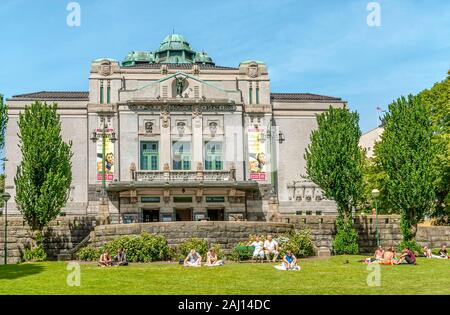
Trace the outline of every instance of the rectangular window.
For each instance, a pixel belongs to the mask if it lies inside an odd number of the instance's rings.
[[[104,102],[104,89],[103,82],[101,82],[100,89],[100,103],[103,104]]]
[[[107,104],[110,104],[111,102],[111,88],[108,84],[107,91]]]
[[[191,170],[191,146],[190,142],[174,141],[173,144],[173,170]]]
[[[253,89],[251,86],[249,89],[249,104],[252,104],[253,100],[252,99]]]
[[[159,168],[159,149],[158,142],[152,141],[141,141],[140,146],[140,169],[143,170],[158,170]]]
[[[256,90],[256,104],[259,104],[259,87],[257,87]]]
[[[206,142],[205,145],[205,170],[223,170],[223,156],[222,143],[220,142]]]

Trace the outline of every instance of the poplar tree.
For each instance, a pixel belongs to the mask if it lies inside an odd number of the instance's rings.
[[[406,246],[416,248],[415,237],[418,223],[423,220],[426,213],[430,211],[434,204],[435,196],[433,182],[433,155],[432,140],[433,134],[432,123],[428,110],[419,96],[410,95],[406,98],[401,97],[389,105],[389,110],[385,117],[385,129],[380,141],[376,146],[376,154],[387,176],[386,181],[386,190],[388,203],[401,214],[401,229],[403,237],[402,247]]]
[[[337,231],[333,247],[336,254],[358,254],[357,234],[353,227],[352,212],[363,195],[362,158],[362,153],[359,147],[359,141],[361,134],[359,127],[359,115],[346,109],[330,108],[329,110],[317,116],[318,128],[311,133],[311,141],[304,156],[307,163],[306,167],[307,177],[322,188],[326,197],[336,202],[339,214],[336,223]]]
[[[68,198],[70,186],[72,180],[71,161],[72,154],[71,149],[71,143],[65,143],[62,138],[60,117],[57,113],[57,104],[49,105],[39,102],[35,102],[20,113],[18,122],[19,130],[19,146],[21,151],[22,159],[18,167],[15,178],[16,194],[15,201],[24,218],[33,231],[33,236],[37,239],[41,238],[43,228],[60,214],[61,209],[65,206]]]

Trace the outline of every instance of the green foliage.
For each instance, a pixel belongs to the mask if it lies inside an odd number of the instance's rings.
[[[429,118],[429,114],[420,97],[411,96],[403,97],[389,105],[389,111],[385,116],[385,129],[380,141],[375,148],[375,152],[379,159],[379,163],[386,173],[387,179],[385,192],[387,200],[392,208],[398,209],[401,217],[401,228],[404,241],[410,241],[414,239],[417,229],[417,224],[424,219],[425,214],[432,208],[434,200],[433,173],[432,164],[432,148],[431,144],[432,134],[431,122]]]
[[[78,250],[76,254],[77,259],[83,261],[95,261],[99,260],[99,258],[102,252],[101,249],[98,249],[90,246],[86,246]]]
[[[330,107],[328,111],[317,116],[318,128],[311,133],[311,142],[308,147],[304,156],[307,163],[306,170],[308,178],[321,187],[324,192],[326,197],[335,200],[338,206],[339,212],[347,217],[351,215],[352,209],[360,199],[363,192],[362,169],[362,156],[358,145],[361,134],[358,124],[359,116],[356,112],[351,112],[346,109],[339,109]]]
[[[56,104],[50,105],[36,101],[19,114],[19,145],[23,159],[17,169],[17,173],[15,178],[16,194],[15,200],[19,210],[33,231],[41,231],[47,224],[58,216],[62,207],[66,205],[69,190],[72,179],[71,162],[71,144],[66,144],[61,137],[61,125]]]
[[[186,257],[189,253],[191,249],[195,249],[204,259],[208,250],[208,244],[206,240],[202,239],[194,238],[189,238],[191,239],[187,239],[180,244],[178,248],[178,251],[180,255],[180,259]]]
[[[357,233],[353,227],[349,222],[345,222],[341,216],[339,216],[336,221],[336,226],[337,230],[334,242],[333,243],[333,250],[336,255],[351,254],[358,254],[359,250],[358,241],[358,237]]]
[[[363,176],[362,172],[363,162],[363,156],[359,147],[361,132],[358,125],[359,115],[355,112],[351,112],[346,109],[331,108],[327,111],[317,116],[318,128],[311,133],[311,141],[304,156],[307,163],[306,168],[307,176],[323,190],[326,197],[335,200],[338,207],[339,219],[343,223],[337,225],[336,245],[345,252],[357,252],[357,236],[352,227],[352,211],[362,199],[363,193]],[[349,238],[345,235],[350,232]],[[340,231],[341,227],[346,232]],[[353,244],[347,243],[352,240]]]
[[[399,249],[402,251],[403,249],[408,248],[415,253],[416,256],[422,253],[423,251],[423,249],[421,245],[416,242],[416,240],[412,240],[408,241],[402,240],[399,245]]]
[[[24,253],[23,254],[23,260],[26,262],[39,262],[46,261],[47,259],[47,255],[44,248],[42,244],[34,248],[30,249],[25,249]]]
[[[119,237],[109,242],[99,249],[88,246],[81,249],[77,252],[77,258],[81,260],[93,261],[98,260],[102,252],[107,251],[112,257],[117,255],[118,249],[123,248],[126,253],[127,259],[130,262],[143,262],[162,261],[169,258],[169,248],[166,240],[163,236],[144,232],[137,236],[125,236]]]
[[[300,230],[296,230],[286,235],[284,237],[276,239],[278,240],[280,253],[282,255],[284,255],[288,249],[298,258],[302,258],[307,257],[314,256],[314,246],[311,237],[310,232],[307,230],[298,231]]]
[[[387,179],[387,175],[380,165],[379,160],[377,156],[370,158],[364,154],[363,159],[363,175],[364,189],[362,199],[358,207],[360,209],[366,213],[371,214],[376,204],[379,214],[395,214],[399,212],[395,209],[391,208],[387,200],[386,187]],[[375,201],[372,195],[372,190],[377,188],[380,192],[380,195],[377,199],[375,205]]]
[[[436,83],[431,89],[424,90],[419,94],[425,106],[429,111],[432,122],[433,135],[432,142],[433,153],[432,162],[434,173],[434,181],[435,193],[437,201],[432,213],[432,216],[436,219],[438,224],[450,224],[450,133],[450,69],[447,77],[444,81]]]
[[[2,94],[0,94],[0,149],[3,149],[5,144],[5,133],[8,121],[8,110],[6,104],[4,104],[4,99]]]
[[[35,247],[25,249],[25,250],[22,257],[24,261],[29,262],[40,262],[45,261],[47,260],[47,256],[46,252],[44,248],[44,238],[42,233],[41,232],[37,232],[34,238],[36,243]]]

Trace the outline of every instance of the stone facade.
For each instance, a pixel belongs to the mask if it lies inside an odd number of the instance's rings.
[[[14,200],[15,192],[13,179],[21,158],[18,146],[18,115],[32,101],[56,102],[61,119],[63,139],[73,142],[73,180],[68,203],[64,211],[69,216],[104,215],[112,223],[194,220],[208,219],[213,221],[248,220],[268,220],[269,200],[276,200],[279,212],[284,215],[310,213],[315,215],[335,213],[335,203],[325,199],[319,187],[303,179],[306,164],[303,156],[311,131],[317,127],[316,114],[324,112],[331,106],[342,108],[347,103],[339,98],[305,93],[275,93],[271,91],[269,71],[265,63],[258,61],[241,61],[238,67],[216,66],[205,53],[196,53],[182,36],[174,34],[165,39],[156,52],[132,52],[122,64],[114,59],[99,59],[92,62],[89,75],[89,90],[85,92],[41,92],[18,95],[8,99],[9,122],[6,134],[6,189],[13,197],[9,204],[9,214],[19,216]],[[102,188],[103,171],[107,180]],[[105,154],[101,151],[105,136]],[[103,156],[106,160],[104,171],[102,162]]]

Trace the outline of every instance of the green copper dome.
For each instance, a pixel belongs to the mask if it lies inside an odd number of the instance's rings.
[[[132,66],[138,64],[140,64],[153,63],[155,59],[153,54],[152,52],[132,51],[134,52],[130,52],[126,58],[122,63],[123,66]]]
[[[156,51],[152,52],[131,52],[121,64],[125,67],[140,64],[165,63],[176,64],[194,63],[205,64],[210,64],[214,65],[212,58],[208,56],[205,52],[197,52],[192,49],[188,41],[180,34],[172,34],[165,37]]]

